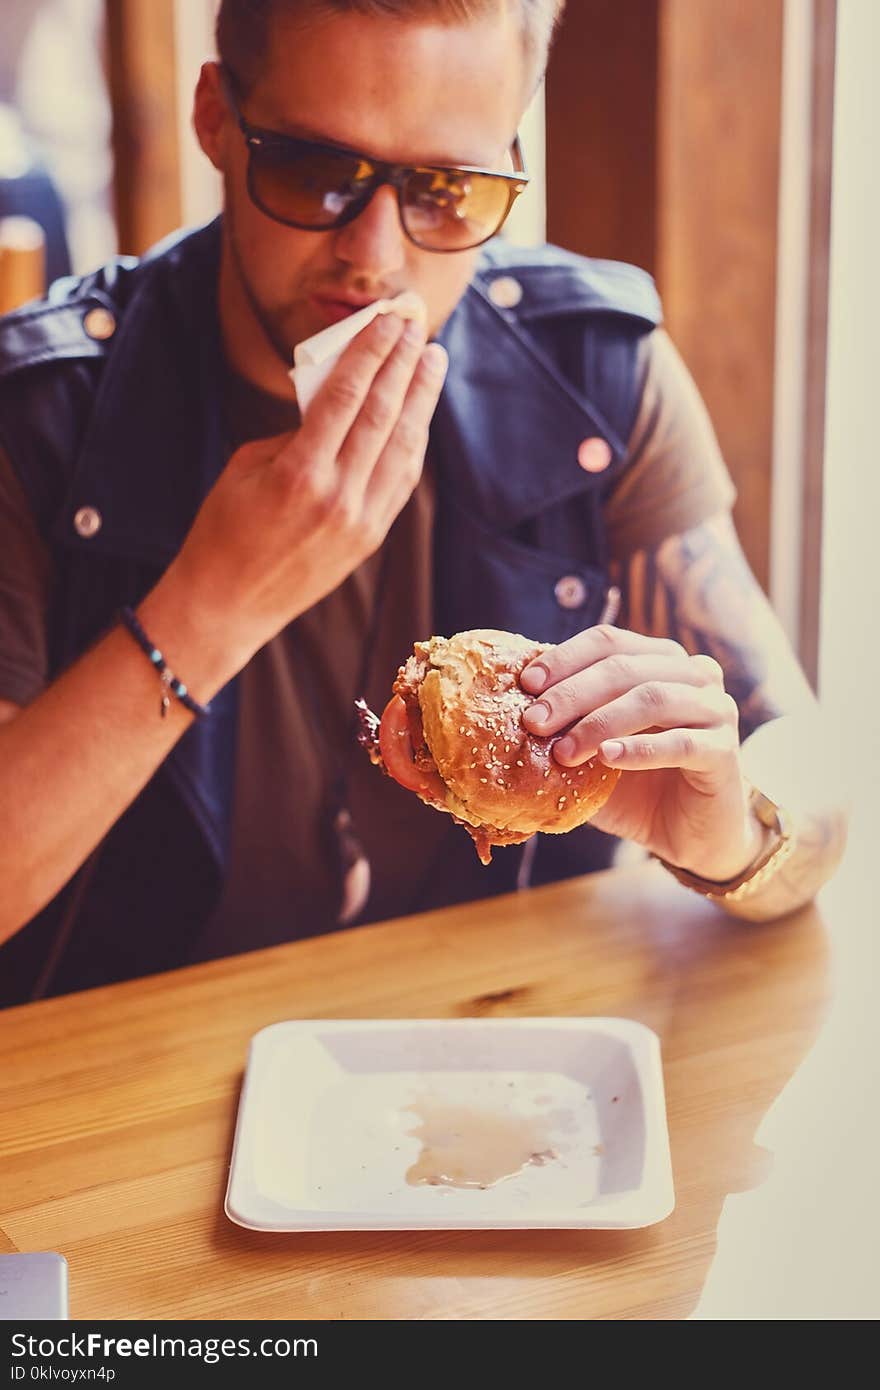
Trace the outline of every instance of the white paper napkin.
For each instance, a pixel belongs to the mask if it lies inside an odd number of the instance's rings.
[[[426,312],[423,300],[414,291],[406,291],[391,299],[380,299],[374,302],[298,344],[294,350],[294,365],[289,375],[294,385],[301,414],[304,415],[320,386],[332,369],[346,346],[378,314],[396,313],[403,318],[425,320]]]

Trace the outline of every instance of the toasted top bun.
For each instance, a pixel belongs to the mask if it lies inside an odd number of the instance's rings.
[[[517,634],[485,629],[460,633],[448,639],[437,637],[415,645],[413,657],[403,667],[393,690],[406,701],[418,697],[425,743],[448,790],[445,808],[469,825],[488,828],[493,843],[512,843],[536,832],[564,833],[588,821],[610,796],[620,773],[593,759],[579,768],[564,768],[552,758],[552,748],[558,737],[542,738],[528,732],[522,723],[523,712],[535,700],[518,685],[523,667],[550,647]]]

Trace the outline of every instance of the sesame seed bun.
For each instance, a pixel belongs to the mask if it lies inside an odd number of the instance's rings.
[[[432,779],[430,789],[408,778],[407,782],[425,801],[449,812],[470,830],[483,862],[489,862],[492,845],[523,842],[536,832],[562,834],[588,821],[610,797],[620,773],[593,759],[579,768],[563,768],[551,755],[558,737],[540,738],[525,729],[521,715],[535,700],[518,685],[524,666],[550,647],[519,635],[493,630],[475,630],[415,644],[414,654],[401,669],[393,690],[406,707],[411,763]]]

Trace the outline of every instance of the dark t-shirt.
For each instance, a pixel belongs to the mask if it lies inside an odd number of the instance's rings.
[[[429,458],[420,484],[381,548],[333,592],[257,653],[241,673],[237,773],[230,866],[220,905],[198,941],[191,959],[205,959],[323,932],[338,925],[341,897],[338,841],[330,822],[343,802],[372,871],[369,900],[357,920],[376,920],[417,910],[435,901],[429,883],[442,875],[451,822],[375,769],[353,737],[353,701],[360,694],[380,713],[398,668],[416,641],[432,635],[432,534],[435,487]],[[667,336],[659,329],[644,339],[640,354],[641,398],[624,470],[605,509],[611,557],[623,559],[732,506],[735,494],[699,393]],[[22,706],[37,697],[47,682],[46,617],[52,578],[50,556],[34,524],[10,461],[0,453],[0,698]],[[232,444],[281,433],[297,424],[296,402],[279,400],[230,375],[224,393],[227,431]],[[478,871],[473,880],[473,897],[479,893]]]
[[[411,910],[449,823],[373,766],[354,737],[354,700],[360,696],[381,713],[400,665],[431,628],[431,540],[434,510],[434,483],[429,463],[415,492],[395,523],[382,551],[369,558],[348,579],[254,656],[240,675],[239,736],[231,863],[221,903],[196,948],[198,959],[333,929],[341,908],[339,843],[331,822],[343,802],[370,867],[371,891],[365,917],[374,920]],[[270,397],[232,376],[226,390],[227,432],[232,445],[292,429],[298,421],[296,406]]]

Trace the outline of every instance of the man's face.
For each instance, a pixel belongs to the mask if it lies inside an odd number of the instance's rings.
[[[528,93],[517,6],[499,6],[499,13],[481,21],[447,27],[351,14],[294,23],[279,17],[273,23],[269,64],[240,106],[251,125],[342,145],[391,163],[477,166],[509,170],[508,152]],[[440,329],[471,279],[478,250],[439,255],[420,249],[406,238],[399,221],[396,189],[382,186],[356,220],[337,230],[314,232],[283,226],[253,205],[246,190],[247,148],[229,106],[212,142],[206,140],[196,99],[196,121],[203,144],[224,174],[226,243],[220,296],[226,298],[226,331],[237,329],[289,367],[294,345],[368,300],[414,289],[426,300],[431,333]]]

